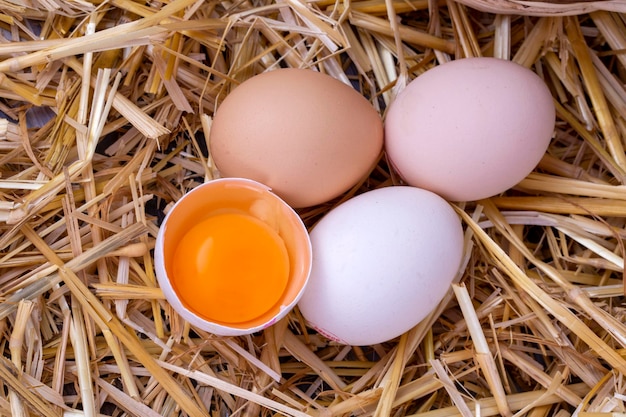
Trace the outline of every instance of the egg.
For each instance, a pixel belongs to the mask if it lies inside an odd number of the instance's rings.
[[[390,105],[385,116],[385,149],[393,167],[408,184],[430,190],[452,201],[470,201],[497,195],[516,185],[532,171],[545,153],[553,134],[555,123],[555,109],[551,93],[541,78],[530,70],[512,62],[494,58],[468,58],[453,61],[432,68],[410,82]]]
[[[368,175],[381,154],[383,145],[383,129],[381,116],[366,99],[353,88],[328,75],[313,70],[288,68],[270,71],[250,78],[234,89],[219,106],[214,117],[209,137],[210,151],[215,164],[222,176],[248,178],[264,184],[293,207],[307,207],[328,201],[346,191]]]
[[[236,336],[254,333],[270,326],[288,314],[301,297],[308,281],[312,256],[309,234],[300,216],[289,206],[264,185],[249,179],[223,178],[209,181],[185,193],[169,210],[157,234],[154,251],[154,260],[156,277],[166,299],[177,314],[194,327],[217,335]]]
[[[430,191],[408,186],[392,186],[363,193],[339,205],[326,214],[311,231],[312,263],[308,286],[298,304],[300,311],[311,327],[332,340],[349,345],[371,345],[392,339],[411,329],[428,315],[444,297],[460,267],[463,250],[463,231],[459,217],[447,202]]]

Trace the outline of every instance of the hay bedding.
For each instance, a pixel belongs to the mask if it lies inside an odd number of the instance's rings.
[[[0,415],[227,416],[307,415],[444,416],[464,415],[605,416],[626,414],[626,335],[623,280],[626,201],[626,120],[626,26],[624,1],[550,2],[490,0],[323,1],[159,1],[1,0],[0,5],[0,162],[0,344]],[[359,88],[381,111],[406,82],[437,63],[456,58],[479,55],[509,58],[536,71],[552,89],[558,113],[556,136],[536,171],[505,195],[456,207],[466,226],[467,266],[454,289],[428,319],[400,338],[377,346],[351,347],[334,344],[307,328],[297,310],[269,330],[246,337],[222,338],[191,328],[172,311],[156,284],[150,252],[163,214],[185,191],[217,175],[206,152],[212,112],[234,85],[265,69],[279,66],[316,68]],[[383,158],[367,180],[346,196],[399,182]],[[310,226],[337,202],[300,211]]]

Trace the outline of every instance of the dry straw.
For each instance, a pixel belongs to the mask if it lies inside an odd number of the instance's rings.
[[[85,416],[378,416],[614,416],[626,414],[626,310],[624,306],[624,243],[626,219],[626,1],[446,0],[259,1],[175,0],[168,2],[33,0],[0,0],[0,311],[1,367],[0,415]],[[249,336],[225,339],[189,326],[169,307],[156,283],[151,254],[161,215],[188,190],[218,174],[206,150],[212,115],[229,91],[254,74],[284,66],[312,68],[359,87],[381,113],[407,82],[439,63],[470,56],[493,56],[513,60],[535,71],[552,90],[558,124],[550,147],[536,170],[512,190],[487,200],[454,206],[467,229],[464,268],[442,303],[422,323],[397,339],[374,346],[342,346],[309,329],[297,309],[269,330]],[[366,190],[401,183],[383,156],[370,175],[339,200],[299,212],[310,227],[340,201]]]

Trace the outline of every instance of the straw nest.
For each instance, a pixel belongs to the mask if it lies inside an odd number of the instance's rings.
[[[624,1],[392,0],[170,1],[0,0],[0,110],[7,116],[0,120],[0,259],[1,415],[226,416],[463,415],[592,416],[625,415],[626,335],[623,280],[626,207],[626,89],[626,5]],[[308,328],[297,310],[267,331],[246,337],[222,338],[188,326],[167,304],[155,280],[151,252],[162,214],[186,191],[217,175],[206,152],[212,113],[226,93],[240,82],[273,66],[313,67],[346,82],[356,82],[381,112],[409,80],[445,60],[480,55],[512,59],[538,73],[553,91],[558,117],[554,140],[537,169],[513,190],[488,200],[455,206],[466,227],[466,270],[440,305],[423,323],[395,340],[375,346],[352,347],[335,344]],[[382,157],[377,169],[351,194],[399,182]],[[310,226],[336,202],[300,211]]]

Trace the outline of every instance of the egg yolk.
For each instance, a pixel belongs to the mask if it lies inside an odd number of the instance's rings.
[[[255,217],[238,213],[225,213],[210,217],[191,228],[183,237],[176,248],[172,261],[173,287],[184,305],[198,315],[209,320],[225,323],[241,323],[257,318],[271,309],[280,299],[286,287],[289,276],[289,257],[284,243],[276,231]]]

